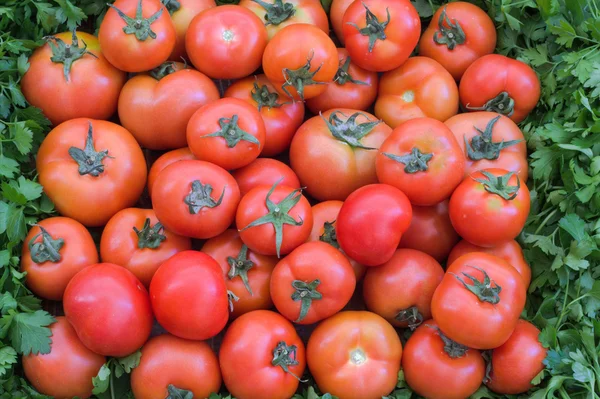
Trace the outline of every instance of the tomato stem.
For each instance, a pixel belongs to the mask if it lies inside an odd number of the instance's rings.
[[[241,129],[238,124],[239,115],[235,114],[230,118],[223,117],[219,119],[220,130],[210,134],[201,136],[200,138],[221,137],[225,140],[228,147],[233,148],[241,141],[246,141],[254,144],[260,146],[259,140],[254,136]]]
[[[248,248],[244,243],[241,248],[237,257],[228,256],[227,261],[230,267],[227,275],[230,280],[234,279],[234,278],[239,276],[248,292],[249,292],[252,297],[253,293],[249,283],[248,275],[248,271],[254,266],[254,262],[248,259]]]
[[[154,79],[159,80],[177,71],[175,67],[175,63],[172,61],[168,61],[151,70],[149,73]]]
[[[52,55],[50,59],[53,63],[63,63],[63,74],[66,81],[68,82],[70,78],[70,73],[73,63],[77,60],[81,58],[87,53],[95,58],[99,58],[95,54],[87,50],[87,45],[84,40],[81,40],[83,44],[82,48],[79,47],[79,43],[75,28],[72,31],[72,41],[70,45],[67,45],[62,39],[52,36],[48,36],[44,37],[48,44],[52,52]]]
[[[506,148],[519,143],[524,140],[511,140],[504,143],[504,139],[500,142],[494,142],[492,136],[494,126],[501,116],[499,115],[489,121],[484,131],[475,126],[473,126],[478,133],[478,135],[474,136],[469,143],[465,134],[464,138],[467,155],[470,160],[477,161],[482,159],[493,160],[498,159],[501,151]]]
[[[137,245],[139,249],[149,248],[154,249],[158,248],[162,242],[162,241],[166,240],[166,236],[160,233],[163,229],[162,223],[158,222],[152,227],[150,218],[147,217],[141,230],[138,230],[134,225],[133,229],[139,239]]]
[[[459,22],[454,19],[449,18],[446,12],[446,7],[444,7],[440,15],[438,22],[438,26],[439,30],[434,33],[433,38],[434,42],[439,45],[446,45],[449,50],[453,50],[457,45],[464,44],[466,36]]]
[[[93,131],[92,124],[90,121],[84,149],[81,149],[73,146],[69,148],[68,153],[78,164],[78,171],[80,175],[86,175],[88,174],[97,178],[103,172],[105,167],[102,162],[104,158],[114,158],[108,155],[108,150],[104,150],[99,152],[96,151],[93,142]]]
[[[520,180],[518,176],[516,176],[517,184],[513,186],[509,185],[509,181],[514,174],[514,172],[509,172],[501,176],[496,176],[489,172],[484,170],[481,171],[485,178],[475,178],[473,179],[483,185],[485,190],[490,193],[495,194],[508,201],[515,199],[518,194],[520,187]]]
[[[371,132],[381,121],[380,120],[372,121],[363,112],[357,112],[348,117],[340,111],[333,111],[330,115],[328,120],[321,116],[334,138],[349,145],[354,148],[358,148],[368,150],[374,150],[377,148],[364,146],[361,142],[361,139]],[[356,120],[361,114],[369,121],[357,125]],[[339,116],[339,115],[346,117],[344,122]]]
[[[397,162],[405,164],[404,172],[411,174],[419,172],[424,172],[428,170],[428,163],[433,157],[434,153],[422,153],[417,147],[413,147],[410,153],[405,154],[400,156],[394,154],[388,153],[381,153],[385,156]]]
[[[460,273],[469,280],[471,281],[471,284],[467,284],[465,280],[459,276],[451,272],[449,273],[452,275],[468,290],[476,296],[482,302],[486,302],[494,305],[500,303],[500,297],[499,295],[502,289],[495,281],[491,280],[486,271],[481,268],[474,266],[467,266],[480,271],[483,275],[483,281],[481,281],[469,274],[464,272]]]
[[[335,224],[335,220],[331,222],[325,221],[323,227],[323,234],[319,238],[320,241],[327,243],[331,245],[337,249],[340,249],[339,242],[338,244],[336,230],[334,224]]]
[[[171,16],[174,12],[175,12],[179,10],[181,7],[181,3],[177,0],[161,0],[162,3],[165,7]]]
[[[212,208],[220,205],[223,199],[225,192],[225,187],[223,190],[218,200],[216,202],[211,195],[214,188],[209,184],[204,185],[198,180],[193,180],[190,193],[184,198],[184,203],[189,206],[189,210],[190,214],[197,214],[203,207]]]
[[[434,329],[439,337],[440,337],[444,344],[444,351],[449,357],[453,359],[462,357],[465,355],[469,348],[450,339],[436,326],[426,325],[430,328]]]
[[[234,302],[238,302],[239,301],[239,297],[232,292],[234,291],[228,290],[227,289],[228,301],[229,311],[232,312],[233,312],[234,308]]]
[[[277,345],[273,350],[273,354],[272,365],[277,367],[277,366],[282,368],[284,372],[289,373],[301,382],[303,381],[297,376],[289,370],[289,367],[298,365],[299,363],[296,357],[297,351],[297,345],[287,345],[284,341],[280,341]]]
[[[292,70],[287,68],[283,68],[282,72],[285,79],[282,89],[290,98],[294,98],[287,89],[287,87],[291,86],[295,88],[301,100],[304,101],[304,87],[311,85],[321,85],[326,83],[324,82],[318,82],[313,79],[315,75],[319,72],[323,64],[319,65],[316,70],[311,72],[311,63],[315,53],[312,53],[307,59],[307,63],[298,69]]]
[[[366,26],[361,29],[357,24],[350,22],[347,23],[354,27],[364,36],[368,36],[369,42],[368,51],[372,52],[375,44],[377,40],[386,40],[385,30],[391,19],[389,8],[386,8],[387,17],[386,21],[382,22],[378,20],[377,16],[371,12],[367,6],[363,2],[363,5],[366,11],[365,15],[366,21]]]
[[[54,239],[45,228],[40,225],[36,224],[33,225],[40,228],[41,232],[36,235],[29,241],[28,245],[30,252],[30,256],[33,262],[40,264],[49,261],[56,263],[61,260],[60,250],[61,250],[65,243],[64,239],[60,238]],[[39,242],[36,242],[37,238],[41,236],[43,241]]]
[[[510,96],[508,92],[502,92],[492,99],[486,102],[483,106],[479,107],[473,107],[467,104],[465,108],[470,111],[485,111],[498,113],[509,117],[513,115],[515,102]]]
[[[313,300],[319,300],[323,297],[321,293],[317,291],[317,288],[321,283],[319,279],[315,279],[309,283],[299,280],[294,280],[292,283],[292,287],[296,290],[291,296],[292,301],[301,301],[301,307],[299,316],[296,322],[300,322],[305,318],[309,311]]]
[[[172,384],[169,384],[167,388],[168,394],[168,396],[164,399],[193,399],[194,397],[193,392],[189,390],[181,389],[176,387]]]
[[[340,64],[336,73],[334,77],[334,82],[340,86],[345,84],[349,82],[354,84],[361,85],[368,85],[368,83],[366,82],[354,79],[349,73],[348,71],[351,59],[348,55],[343,63]]]
[[[134,34],[137,40],[144,41],[149,37],[156,40],[157,34],[151,29],[151,25],[163,14],[164,7],[159,10],[149,18],[143,18],[142,7],[142,0],[139,0],[135,18],[130,17],[112,4],[106,4],[116,11],[121,18],[126,22],[126,26],[122,28],[125,34]]]
[[[401,310],[396,314],[395,319],[400,322],[408,323],[408,327],[412,330],[415,330],[424,320],[422,315],[416,306],[411,306],[411,307]]]
[[[265,2],[260,0],[251,0],[258,4],[265,9],[265,13],[264,17],[265,21],[265,26],[272,25],[278,25],[284,22],[290,18],[295,14],[296,10],[292,3],[286,3],[281,0],[276,0],[271,4]]]
[[[270,92],[267,85],[259,85],[259,83],[255,81],[253,84],[253,90],[251,91],[251,95],[253,99],[257,104],[259,112],[263,107],[267,107],[268,109],[281,107],[283,104],[278,103],[279,97],[278,93],[274,92]]]

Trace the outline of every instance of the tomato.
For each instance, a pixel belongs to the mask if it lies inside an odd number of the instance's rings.
[[[433,60],[425,57],[410,57],[401,67],[383,74],[380,81],[378,97],[375,106],[375,114],[391,127],[397,127],[403,123],[414,118],[427,117],[443,121],[457,114],[459,107],[459,99],[458,88],[453,78],[440,64]]]
[[[354,62],[359,66],[367,70],[380,72],[395,69],[404,63],[415,48],[419,40],[421,25],[419,15],[409,0],[399,0],[388,2],[377,0],[354,1],[347,9],[343,16],[343,33],[345,46]]]
[[[434,14],[428,27],[421,37],[419,44],[419,54],[433,59],[440,63],[445,69],[449,71],[456,80],[460,80],[466,69],[477,59],[483,56],[494,52],[496,45],[496,28],[492,20],[485,11],[475,5],[465,2],[457,2],[444,5]]]
[[[187,55],[185,47],[185,38],[189,26],[194,17],[203,11],[210,8],[216,7],[215,0],[161,0],[169,12],[175,28],[176,34],[176,43],[174,48],[169,57],[170,60],[175,61],[181,61],[181,58],[186,57]]]
[[[297,176],[289,166],[282,162],[274,159],[266,158],[258,158],[246,166],[236,170],[232,174],[239,186],[242,196],[254,188],[261,185],[271,186],[276,183],[296,189],[300,189],[300,184]]]
[[[387,262],[393,255],[400,241],[402,234],[408,229],[412,216],[412,210],[410,202],[404,193],[392,186],[381,184],[371,184],[363,187],[355,191],[349,196],[340,210],[336,224],[337,239],[341,249],[350,257],[358,262],[367,266],[376,266]]]
[[[307,356],[309,369],[321,391],[345,399],[378,399],[390,393],[396,385],[402,354],[401,342],[394,328],[382,318],[374,313],[363,311],[343,311],[329,318],[319,324],[310,337],[307,346]]]
[[[116,0],[107,11],[100,26],[98,37],[100,45],[107,60],[118,69],[128,72],[138,72],[147,71],[157,67],[167,60],[175,47],[177,35],[174,25],[167,10],[159,0]]]
[[[319,200],[344,200],[354,191],[363,186],[377,182],[375,166],[376,151],[390,134],[391,129],[372,115],[358,110],[344,109],[335,109],[314,117],[305,122],[298,130],[292,141],[290,149],[290,165],[311,196]]]
[[[22,92],[27,102],[36,107],[40,108],[53,125],[57,125],[67,120],[83,117],[98,119],[108,119],[115,113],[120,90],[125,82],[126,74],[111,65],[103,55],[98,40],[95,36],[82,32],[64,32],[46,38],[47,43],[34,51],[29,60],[29,66],[20,83]]]
[[[450,218],[453,226],[459,235],[473,244],[484,247],[493,247],[514,239],[520,233],[524,226],[530,210],[530,195],[528,189],[513,172],[500,169],[486,169],[472,174],[464,179],[454,192],[449,203]]]
[[[168,334],[164,334],[151,339],[142,347],[140,363],[131,373],[131,388],[136,399],[163,399],[167,397],[184,397],[190,390],[194,397],[205,398],[212,393],[219,391],[222,381],[217,357],[210,347],[206,342],[185,340]]]
[[[124,357],[134,352],[144,344],[149,337],[153,323],[153,316],[147,290],[131,272],[120,266],[109,263],[98,263],[85,268],[74,276],[69,283],[65,291],[63,301],[64,312],[68,320],[75,330],[79,338],[86,347],[101,355],[117,357]]]
[[[263,156],[274,156],[288,149],[294,134],[303,121],[305,112],[304,103],[297,101],[293,102],[282,99],[271,82],[269,82],[265,75],[261,74],[239,80],[232,84],[225,92],[225,97],[232,97],[241,99],[251,104],[259,110],[265,125],[265,135],[266,139],[261,154]]]
[[[538,76],[532,68],[521,61],[497,54],[489,54],[478,59],[469,66],[463,75],[459,88],[460,99],[462,107],[469,111],[478,111],[482,110],[496,112],[508,116],[516,123],[523,121],[536,105],[540,97],[540,82]]]
[[[239,399],[263,398],[278,399],[287,399],[294,395],[306,366],[305,346],[291,323],[282,316],[274,312],[266,310],[257,310],[241,316],[230,325],[225,334],[220,348],[219,359],[224,382],[227,389],[233,396]]]
[[[432,298],[431,307],[433,317],[444,334],[458,343],[474,349],[490,349],[498,347],[508,340],[525,305],[526,289],[522,279],[516,269],[502,259],[486,253],[466,253],[451,264]]]
[[[468,348],[453,341],[444,335],[439,329],[435,321],[427,319],[409,338],[404,348],[402,363],[405,379],[412,390],[422,397],[430,398],[463,399],[471,396],[480,386],[485,374],[485,363],[481,354],[478,350]]]
[[[219,264],[207,254],[197,251],[182,251],[173,256],[162,264],[156,272],[150,284],[150,297],[157,321],[163,327],[170,333],[181,338],[196,340],[205,340],[218,334],[225,326],[229,318],[228,297],[227,289]]]
[[[510,338],[501,346],[494,349],[491,353],[491,366],[490,379],[485,383],[489,388],[495,392],[503,394],[517,394],[524,393],[533,387],[531,382],[545,367],[543,362],[547,355],[547,351],[541,344],[538,339],[540,332],[534,325],[524,320],[519,320]]]
[[[163,154],[158,158],[154,162],[151,167],[148,174],[148,191],[151,196],[152,190],[159,173],[167,167],[173,163],[183,160],[196,160],[195,156],[191,152],[188,146],[183,148],[172,150]]]
[[[431,318],[430,304],[434,292],[444,276],[444,271],[439,263],[432,257],[422,252],[411,249],[398,249],[389,261],[379,267],[367,269],[363,286],[363,295],[367,308],[383,317],[394,326],[413,329],[420,325],[424,320]]]
[[[183,69],[184,65],[180,63],[167,62],[149,73],[136,75],[125,84],[119,98],[119,118],[123,126],[131,132],[142,147],[155,150],[173,149],[187,146],[186,127],[194,112],[203,106],[219,99],[220,95],[215,83],[202,73],[191,69]]]
[[[465,155],[466,161],[465,176],[482,169],[493,168],[504,169],[517,174],[522,181],[526,182],[528,177],[527,148],[523,134],[517,125],[508,117],[492,112],[481,112],[463,113],[449,119],[444,123],[452,130]]]
[[[270,256],[261,255],[249,250],[240,238],[237,230],[229,229],[220,235],[209,240],[202,246],[202,251],[217,261],[220,267],[228,289],[238,298],[233,304],[233,310],[230,317],[234,318],[254,310],[263,309],[270,309],[273,305],[270,290],[270,283],[272,271],[277,263],[277,258]]]
[[[26,284],[29,289],[37,295],[43,298],[58,301],[62,299],[64,291],[68,283],[75,274],[87,266],[98,262],[98,253],[92,237],[85,227],[75,220],[63,217],[53,217],[39,221],[30,231],[24,241],[21,259],[21,270],[27,273]]]
[[[391,185],[399,189],[406,194],[412,204],[423,206],[430,206],[441,202],[450,197],[455,188],[460,184],[464,176],[465,160],[459,145],[452,133],[443,123],[431,118],[418,118],[409,121],[394,129],[392,133],[383,143],[378,152],[376,160],[376,171],[379,182]]]
[[[168,230],[176,234],[189,237],[203,239],[214,237],[225,231],[233,222],[240,197],[239,189],[235,180],[228,172],[216,165],[207,162],[195,160],[182,160],[166,167],[157,177],[152,194],[153,208],[159,221]]]
[[[265,127],[261,115],[253,106],[242,100],[234,98],[223,98],[201,108],[194,113],[187,125],[187,139],[190,149],[196,158],[213,163],[227,170],[236,169],[247,165],[258,157],[265,142]]]
[[[344,14],[348,8],[355,0],[332,0],[329,13],[331,25],[336,37],[342,45],[344,44],[343,25],[343,18]]]
[[[277,257],[287,254],[306,241],[312,229],[313,223],[311,208],[309,202],[301,193],[301,189],[296,189],[276,183],[271,187],[261,185],[249,191],[240,201],[236,216],[236,224],[240,232],[241,239],[251,250],[264,255],[277,255]]]
[[[38,151],[36,162],[36,168],[39,174],[39,181],[61,215],[72,218],[87,226],[102,226],[119,210],[132,206],[139,198],[144,188],[147,176],[146,163],[143,153],[134,138],[127,130],[116,124],[106,121],[81,119],[68,120],[55,128],[45,137]]]
[[[272,83],[279,93],[295,100],[305,100],[316,96],[324,92],[327,88],[327,83],[332,82],[338,68],[337,50],[330,37],[316,26],[302,23],[289,25],[279,31],[268,44],[263,55],[263,67],[265,75]]]
[[[347,108],[351,109],[364,110],[368,109],[375,100],[377,95],[378,83],[378,76],[376,72],[368,71],[359,67],[352,62],[346,49],[338,48],[339,67],[334,78],[333,83],[327,85],[326,90],[321,94],[306,101],[308,108],[315,114],[336,108]]]

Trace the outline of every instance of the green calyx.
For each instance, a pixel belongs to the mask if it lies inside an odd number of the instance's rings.
[[[444,351],[449,357],[453,359],[463,357],[467,352],[469,348],[450,339],[436,326],[426,325],[430,328],[434,329],[439,337],[440,337],[444,344]]]
[[[154,79],[159,80],[171,74],[176,72],[175,63],[172,61],[168,61],[151,70],[149,73]]]
[[[467,289],[476,296],[482,302],[486,302],[494,305],[500,303],[500,297],[499,295],[502,289],[495,281],[491,280],[486,271],[476,266],[468,266],[483,273],[483,281],[479,281],[478,279],[467,273],[464,272],[460,273],[472,283],[468,284],[463,278],[453,273],[450,273]]]
[[[239,297],[234,294],[233,291],[229,290],[227,290],[228,300],[229,311],[232,312],[233,312],[234,308],[234,302],[238,302],[239,301]]]
[[[301,307],[299,316],[296,322],[302,321],[307,315],[313,300],[318,300],[322,299],[322,294],[317,291],[317,287],[321,284],[319,279],[315,279],[309,283],[299,280],[294,280],[292,283],[292,287],[296,290],[291,296],[292,301],[301,301]]]
[[[339,85],[343,85],[349,82],[354,84],[361,85],[368,85],[368,83],[355,79],[350,75],[348,71],[351,60],[352,59],[348,56],[344,62],[344,63],[340,65],[334,77],[334,82]]]
[[[419,172],[424,172],[428,170],[428,163],[433,157],[433,153],[422,153],[417,147],[413,147],[410,153],[400,156],[388,153],[381,153],[385,156],[397,162],[403,163],[405,165],[404,172],[411,174]]]
[[[252,99],[257,103],[259,112],[263,107],[267,107],[268,109],[281,107],[283,105],[278,102],[279,98],[279,94],[275,92],[271,92],[267,86],[268,85],[261,85],[257,82],[253,82],[253,89],[251,92]]]
[[[412,330],[415,330],[424,320],[422,315],[416,306],[411,306],[411,307],[399,311],[395,317],[395,320],[400,321],[398,322],[408,323],[408,327]]]
[[[201,138],[220,137],[224,138],[228,147],[231,148],[235,147],[240,141],[246,141],[254,144],[260,147],[260,143],[256,137],[241,129],[238,125],[238,115],[234,115],[230,118],[226,118],[224,117],[219,119],[220,130],[210,134],[199,137]]]
[[[230,268],[227,275],[230,280],[234,279],[236,277],[240,277],[245,287],[252,297],[253,293],[249,284],[248,271],[254,266],[254,262],[248,259],[248,247],[244,244],[241,248],[239,254],[235,258],[231,256],[226,257]]]
[[[181,389],[178,388],[171,384],[169,384],[167,388],[168,396],[164,399],[194,399],[194,395],[192,391]]]
[[[151,224],[151,220],[147,217],[141,230],[138,230],[134,225],[133,229],[139,239],[137,245],[139,249],[146,249],[144,248],[154,249],[158,248],[160,245],[167,237],[160,233],[163,231],[163,227],[161,223],[156,223],[153,227]]]
[[[366,115],[361,112],[357,112],[348,117],[340,111],[333,111],[330,115],[328,119],[326,119],[321,115],[331,133],[336,139],[345,143],[354,148],[358,148],[368,150],[374,150],[377,148],[364,146],[361,142],[361,139],[371,132],[381,121],[379,120],[371,121]],[[366,117],[368,121],[363,123],[357,124],[356,119],[361,115]],[[345,121],[340,118],[340,115],[346,117]]]
[[[87,50],[87,44],[82,39],[83,47],[79,47],[79,41],[76,34],[76,30],[72,30],[72,44],[67,44],[59,38],[52,36],[44,37],[48,44],[52,52],[52,55],[50,59],[53,63],[63,63],[63,74],[66,81],[68,82],[70,78],[70,73],[72,65],[75,61],[81,58],[87,53],[95,58],[99,58],[95,54]]]
[[[209,184],[204,185],[198,180],[193,180],[190,193],[184,198],[184,203],[188,205],[190,214],[196,214],[203,208],[213,208],[219,206],[224,198],[225,190],[224,187],[218,200],[216,202],[211,195],[214,188]]]
[[[112,4],[106,4],[116,11],[121,18],[126,22],[126,26],[122,28],[125,34],[134,34],[137,40],[144,41],[149,37],[155,40],[157,36],[150,26],[162,15],[163,7],[149,18],[143,18],[142,7],[142,0],[139,0],[135,18],[130,17]]]
[[[177,0],[161,0],[161,2],[165,7],[171,16],[174,12],[175,12],[179,10],[181,6],[180,2]]]
[[[327,243],[331,245],[337,249],[340,249],[340,246],[337,240],[337,235],[335,227],[335,221],[329,222],[325,221],[323,226],[324,228],[324,232],[319,238],[320,241]]]
[[[84,149],[82,149],[75,147],[70,147],[68,151],[69,155],[77,162],[79,175],[90,175],[96,177],[103,173],[105,167],[102,162],[106,158],[113,158],[108,155],[108,150],[96,152],[93,142],[93,130],[91,122],[89,122],[89,127]]]
[[[314,56],[314,53],[309,56],[306,64],[299,68],[294,70],[284,68],[282,72],[286,82],[282,85],[282,89],[289,97],[293,98],[293,97],[286,88],[291,86],[295,88],[301,100],[304,101],[304,87],[311,85],[319,85],[326,84],[323,82],[318,82],[313,79],[321,68],[322,64],[317,67],[315,71],[311,71],[311,63]]]
[[[378,20],[378,18],[371,12],[367,6],[363,2],[363,5],[366,11],[366,26],[361,29],[357,24],[353,23],[347,23],[354,27],[364,36],[368,36],[369,40],[369,44],[368,51],[372,52],[373,49],[377,40],[386,40],[385,30],[391,19],[389,10],[390,9],[386,8],[387,20],[383,22]]]
[[[509,117],[513,115],[515,102],[510,96],[508,92],[502,92],[494,98],[486,102],[483,106],[479,107],[471,107],[468,103],[466,106],[467,109],[471,111],[484,111],[495,112]]]
[[[474,127],[478,134],[471,139],[470,144],[467,140],[466,135],[464,136],[465,146],[468,158],[473,161],[476,161],[484,159],[490,160],[494,160],[498,159],[501,151],[506,148],[519,143],[524,140],[512,140],[505,142],[504,141],[498,142],[494,142],[492,138],[492,133],[494,125],[501,118],[498,116],[489,121],[484,131],[483,131],[475,126]]]
[[[282,0],[275,0],[272,4],[259,0],[251,0],[258,4],[265,9],[266,12],[264,17],[265,21],[265,26],[272,25],[278,25],[284,22],[290,18],[295,14],[296,10],[292,3],[287,3]]]
[[[36,224],[33,226],[39,227],[41,232],[36,235],[29,241],[28,246],[30,253],[31,260],[37,264],[41,264],[48,261],[56,263],[61,261],[60,251],[66,242],[61,238],[54,239],[45,228],[40,225]],[[41,242],[35,242],[41,235]]]
[[[501,176],[496,176],[489,172],[484,170],[481,171],[485,178],[475,178],[474,180],[482,184],[487,192],[497,195],[506,200],[513,200],[518,194],[520,187],[520,179],[516,175],[517,183],[515,186],[509,185],[510,178],[514,175],[514,172],[509,172]]]
[[[454,19],[449,18],[446,12],[446,7],[444,7],[440,15],[438,22],[438,28],[439,30],[434,33],[433,38],[434,42],[439,45],[446,45],[449,50],[453,50],[457,45],[464,44],[466,36],[459,22]]]
[[[302,380],[297,376],[289,370],[289,367],[298,365],[299,363],[297,359],[297,345],[287,345],[284,341],[280,341],[272,351],[273,356],[272,363],[273,367],[281,367],[284,372],[288,373],[293,376],[297,379],[302,382]]]

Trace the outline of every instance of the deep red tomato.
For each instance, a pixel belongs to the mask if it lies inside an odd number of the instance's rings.
[[[128,72],[138,72],[147,71],[157,67],[167,60],[175,47],[177,34],[169,13],[160,0],[116,0],[110,7],[104,17],[100,26],[98,37],[100,45],[107,60],[118,69]]]
[[[117,211],[131,206],[139,199],[145,186],[147,174],[146,162],[142,151],[132,135],[127,130],[116,124],[106,121],[82,119],[68,120],[55,128],[44,139],[37,154],[36,167],[39,174],[39,181],[61,215],[72,218],[87,226],[103,226]]]
[[[181,61],[181,58],[187,56],[185,45],[185,39],[188,28],[193,18],[200,13],[205,10],[216,6],[215,0],[161,0],[169,12],[175,28],[176,34],[176,44],[169,58],[171,61]]]
[[[330,13],[329,13],[331,25],[336,37],[342,45],[344,45],[343,24],[343,17],[345,13],[348,8],[355,0],[332,0],[330,8]]]
[[[402,356],[402,348],[400,340],[394,328],[380,316],[366,311],[345,311],[337,314],[320,323],[310,336],[307,347],[308,366],[320,390],[343,399],[378,399],[392,391],[396,384]]]
[[[236,179],[242,196],[254,188],[261,185],[271,186],[276,183],[296,189],[300,189],[300,183],[297,176],[289,166],[282,162],[271,158],[258,158],[246,166],[232,172],[232,176]]]
[[[526,289],[521,276],[512,266],[502,259],[486,253],[479,252],[463,255],[451,264],[432,298],[431,307],[433,317],[444,334],[454,341],[471,348],[480,349],[490,349],[498,347],[508,340],[525,305]]]
[[[287,399],[294,395],[306,366],[305,346],[291,323],[282,316],[274,312],[266,310],[257,310],[241,316],[230,325],[225,334],[220,348],[219,359],[224,382],[227,389],[232,395],[239,399],[267,398],[272,399]]]
[[[227,288],[219,264],[212,258],[206,254],[198,251],[184,251],[178,253],[162,264],[156,272],[150,286],[150,297],[157,322],[170,333],[181,338],[195,340],[205,340],[218,334],[225,326],[229,317],[229,309]]]
[[[466,69],[477,59],[485,55],[493,53],[496,46],[496,28],[492,20],[485,11],[473,4],[466,2],[457,2],[444,5],[434,14],[428,27],[421,37],[419,44],[419,54],[434,59],[450,72],[456,80],[460,80]]]
[[[344,203],[339,213],[336,224],[337,239],[341,249],[349,256],[360,263],[369,266],[381,265],[391,259],[400,241],[402,235],[409,227],[412,216],[412,210],[410,202],[404,193],[392,186],[381,184],[371,184],[363,187],[353,192]]]
[[[148,174],[148,191],[151,197],[153,187],[159,173],[168,166],[176,162],[183,160],[194,160],[196,159],[188,147],[183,147],[183,148],[172,150],[163,154],[153,162]]]
[[[343,33],[345,46],[354,62],[362,68],[373,71],[387,71],[397,68],[405,62],[418,43],[421,29],[420,18],[416,10],[409,0],[397,0],[389,2],[378,0],[363,0],[353,2],[347,9],[343,16]]]
[[[377,183],[375,160],[378,149],[391,132],[391,128],[378,120],[371,114],[357,110],[345,109],[334,109],[309,119],[299,128],[292,141],[290,149],[290,165],[311,196],[319,200],[344,200],[356,189],[369,184]]]
[[[34,51],[29,60],[29,68],[20,82],[22,92],[28,103],[41,109],[54,126],[68,120],[83,117],[98,119],[108,119],[115,113],[120,90],[125,82],[126,74],[111,65],[103,55],[98,40],[95,36],[82,32],[76,32],[74,36],[69,31],[46,37],[47,43]]]
[[[87,266],[98,262],[98,253],[92,237],[85,227],[75,220],[63,217],[52,217],[40,221],[31,229],[24,241],[21,259],[21,270],[27,273],[26,284],[29,289],[37,295],[43,298],[58,301],[62,299],[64,291],[68,283],[75,274]]]
[[[176,234],[189,237],[203,239],[214,237],[225,231],[233,222],[240,199],[240,191],[235,179],[225,170],[216,165],[204,161],[194,160],[182,160],[168,166],[160,173],[156,179],[152,196],[153,207],[158,219],[165,228]]]
[[[462,107],[469,111],[493,111],[507,116],[517,123],[522,122],[536,105],[540,97],[540,81],[535,71],[529,66],[521,61],[498,54],[489,54],[478,59],[467,68],[460,82],[459,93]]]
[[[496,246],[514,239],[520,233],[524,226],[530,210],[530,195],[527,186],[521,182],[516,174],[500,169],[486,169],[474,173],[465,178],[452,194],[449,204],[450,218],[453,226],[459,235],[473,244],[484,247]]]
[[[143,345],[149,337],[153,323],[153,316],[147,290],[139,280],[128,270],[120,266],[108,263],[98,263],[85,268],[74,276],[69,283],[64,294],[63,303],[65,315],[84,345],[92,351],[106,356],[123,357],[133,353]]]
[[[207,398],[211,393],[218,392],[222,381],[217,357],[210,347],[206,342],[185,340],[168,334],[164,334],[151,339],[142,347],[140,363],[131,373],[131,388],[136,399],[164,399],[165,397],[184,398],[188,391],[192,392],[194,398]]]

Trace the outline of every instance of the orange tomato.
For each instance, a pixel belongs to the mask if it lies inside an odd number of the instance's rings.
[[[330,8],[330,17],[331,25],[336,37],[342,45],[344,44],[343,25],[343,18],[344,14],[348,8],[355,0],[332,0]]]
[[[232,175],[236,180],[240,188],[241,195],[243,196],[255,187],[265,185],[270,187],[277,183],[296,189],[300,189],[300,183],[297,176],[289,166],[282,162],[271,158],[258,158],[246,166],[233,171]]]
[[[183,160],[192,160],[196,159],[188,147],[173,150],[165,153],[158,158],[152,165],[148,174],[148,191],[151,197],[154,183],[157,178],[159,173],[168,166],[176,162]]]

